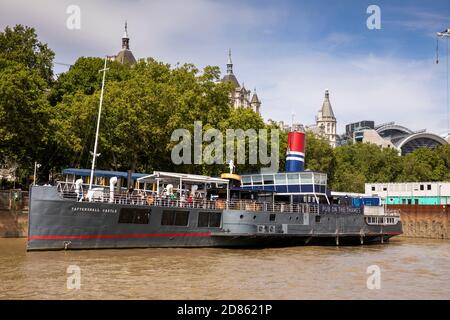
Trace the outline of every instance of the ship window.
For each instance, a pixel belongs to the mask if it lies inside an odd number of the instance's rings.
[[[286,174],[276,174],[275,177],[275,183],[278,185],[285,185],[286,183]]]
[[[252,180],[254,185],[257,184],[257,185],[261,185],[262,181],[262,176],[258,175],[254,175],[253,177],[252,175]]]
[[[293,173],[295,174],[287,174],[288,182],[288,184],[293,184],[298,185],[299,183],[299,174],[297,173]]]
[[[245,185],[251,185],[251,176],[244,176],[240,177],[242,178],[242,184]]]
[[[372,191],[375,191],[375,186],[372,186]]]
[[[219,212],[199,212],[198,221],[198,227],[220,227],[221,213]]]
[[[431,185],[429,183],[427,186],[427,190],[431,190]]]
[[[162,225],[173,225],[174,223],[175,216],[175,212],[171,210],[164,210],[162,215],[161,224]]]
[[[267,185],[273,185],[274,183],[274,176],[272,175],[265,175],[263,176],[264,182],[264,184]]]
[[[121,208],[120,210],[118,223],[143,224],[148,224],[149,222],[150,210],[146,209],[126,208]]]
[[[276,214],[270,214],[269,219],[269,221],[275,221],[276,218]]]
[[[301,173],[300,176],[300,180],[301,184],[312,184],[312,174],[310,173]]]
[[[208,227],[209,221],[209,213],[207,212],[199,212],[198,219],[198,227]]]
[[[209,226],[212,227],[220,227],[221,213],[219,212],[211,212],[210,215]]]
[[[424,189],[424,185],[420,185],[420,190],[423,191]]]
[[[189,215],[189,211],[164,210],[162,214],[161,223],[161,225],[169,225],[182,226],[186,226],[188,225]]]
[[[188,224],[189,212],[187,211],[176,211],[175,218],[175,225],[178,226],[187,226]]]

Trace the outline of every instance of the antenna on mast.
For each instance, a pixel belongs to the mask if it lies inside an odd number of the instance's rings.
[[[95,166],[96,158],[101,154],[97,154],[98,139],[100,123],[102,106],[103,97],[105,80],[106,71],[110,69],[106,67],[108,57],[106,55],[104,62],[104,68],[100,70],[99,71],[99,72],[103,72],[102,84],[101,91],[99,107],[96,132],[94,147],[94,150],[92,154],[93,157],[92,162],[91,172],[89,184],[89,191],[92,190],[93,179],[94,175]]]
[[[446,37],[446,96],[447,116],[447,134],[449,134],[450,132],[450,119],[449,98],[449,53],[448,40],[450,37],[450,29],[447,29],[441,32],[437,32],[437,37],[442,37],[442,38]],[[437,47],[437,58],[436,63],[438,63],[438,44]],[[439,39],[436,40],[439,41]]]

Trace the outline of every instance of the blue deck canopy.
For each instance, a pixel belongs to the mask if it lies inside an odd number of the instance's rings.
[[[113,177],[124,178],[128,178],[128,173],[126,172],[118,171],[98,170],[94,170],[94,177],[112,178]],[[91,169],[89,169],[68,168],[63,170],[63,174],[66,175],[73,175],[85,177],[89,177],[91,173]],[[145,173],[132,173],[132,179],[134,180],[138,180],[136,179],[149,175]]]

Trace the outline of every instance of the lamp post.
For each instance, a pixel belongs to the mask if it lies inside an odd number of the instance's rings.
[[[36,179],[37,181],[36,177],[37,173],[37,168],[40,168],[41,166],[41,164],[38,164],[35,160],[34,169],[34,180],[33,185],[36,185]]]

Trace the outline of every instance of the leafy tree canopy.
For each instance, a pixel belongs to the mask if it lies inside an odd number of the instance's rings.
[[[53,66],[54,53],[46,44],[39,41],[35,29],[19,24],[12,28],[7,26],[3,32],[0,32],[0,60],[19,63],[24,65],[29,70],[36,70],[41,77],[45,80],[48,86],[52,82],[53,72],[52,68]]]

